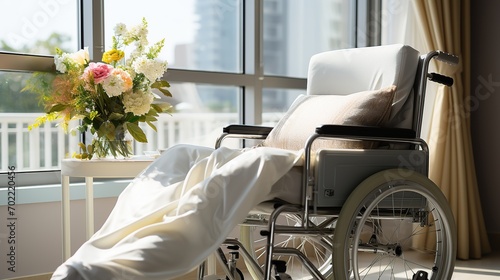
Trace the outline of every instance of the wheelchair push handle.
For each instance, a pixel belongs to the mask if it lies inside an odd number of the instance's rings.
[[[454,82],[453,78],[443,75],[436,73],[428,73],[427,76],[429,80],[435,82],[448,86],[452,86]]]
[[[460,62],[458,56],[448,53],[441,51],[436,51],[431,54],[431,57],[439,61],[452,65],[456,65]],[[427,78],[431,81],[439,83],[448,86],[452,86],[454,82],[453,78],[441,74],[435,73],[427,73]]]

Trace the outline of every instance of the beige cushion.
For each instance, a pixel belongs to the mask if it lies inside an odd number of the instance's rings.
[[[264,146],[273,147],[291,150],[299,150],[305,147],[306,140],[315,132],[315,128],[324,124],[352,125],[371,126],[384,126],[390,115],[396,87],[392,86],[380,90],[366,91],[345,95],[301,95],[294,102],[286,114],[271,132],[263,143]],[[317,140],[313,146],[313,150],[320,148],[373,148],[373,142],[329,140]]]
[[[413,95],[412,91],[417,71],[419,59],[419,52],[410,46],[399,44],[390,45],[345,49],[322,52],[314,55],[310,59],[307,82],[307,95],[343,95],[363,91],[380,89],[393,85],[397,87],[395,91],[394,98],[388,123],[391,127],[412,128],[413,114]]]

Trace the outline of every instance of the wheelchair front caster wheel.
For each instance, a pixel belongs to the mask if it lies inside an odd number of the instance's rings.
[[[275,268],[275,279],[278,280],[292,280],[292,277],[288,274],[286,272],[286,262],[284,261],[278,260],[274,260],[273,259],[272,264]]]
[[[428,280],[428,273],[424,271],[418,270],[420,271],[416,271],[418,272],[414,274],[412,280]]]

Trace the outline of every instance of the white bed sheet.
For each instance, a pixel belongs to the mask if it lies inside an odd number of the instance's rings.
[[[297,189],[290,189],[294,184],[274,184],[294,166],[300,164],[303,153],[265,147],[242,150],[223,148],[215,150],[210,148],[190,145],[178,145],[169,149],[131,182],[119,197],[113,210],[101,229],[79,248],[75,254],[58,268],[51,279],[107,279],[169,279],[185,274],[202,262],[220,245],[238,223],[242,221],[252,208],[261,202],[285,194],[296,193]]]

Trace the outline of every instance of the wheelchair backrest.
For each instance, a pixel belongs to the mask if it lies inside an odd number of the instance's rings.
[[[390,45],[330,51],[317,54],[311,58],[308,71],[307,94],[312,95],[344,95],[369,90],[375,90],[395,85],[396,87],[391,113],[387,125],[393,127],[412,128],[412,122],[414,111],[414,102],[413,93],[419,60],[419,52],[408,45],[396,44]]]

